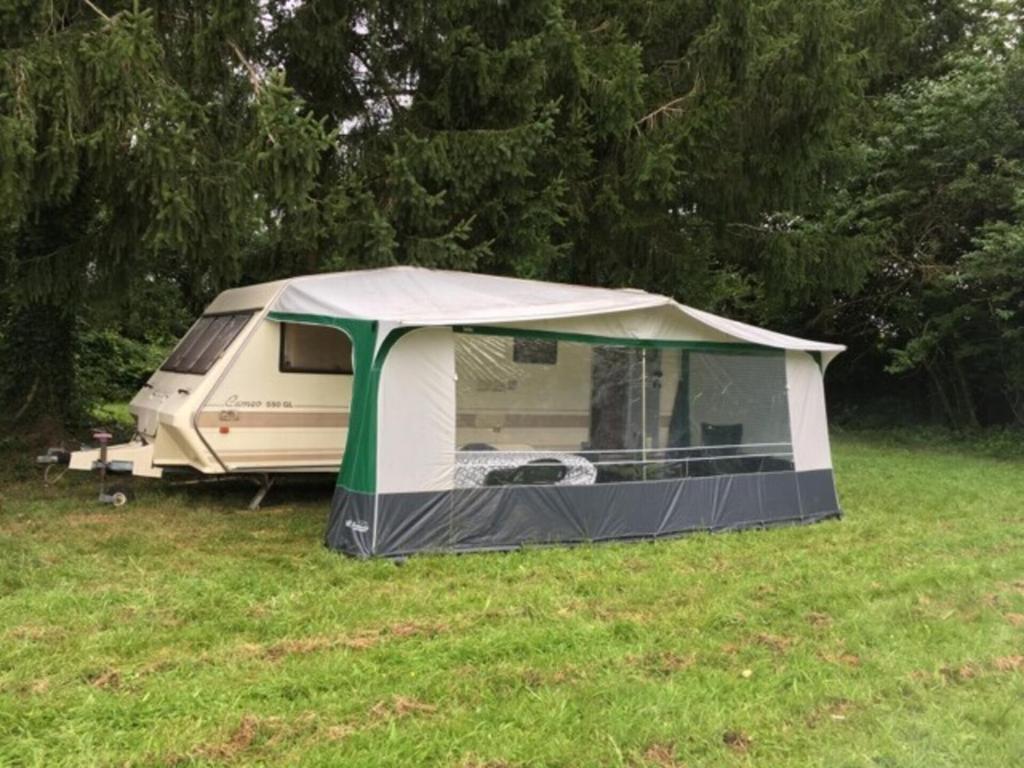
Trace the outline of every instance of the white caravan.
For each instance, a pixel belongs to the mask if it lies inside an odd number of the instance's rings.
[[[274,299],[289,281],[285,280],[224,291],[211,304],[129,404],[136,421],[138,433],[129,443],[107,447],[107,459],[112,468],[145,477],[160,477],[166,472],[180,470],[215,475],[239,473],[337,473],[347,434],[352,386],[352,345],[346,333],[332,328],[276,322],[266,318]],[[92,470],[99,458],[99,448],[71,453],[70,469]]]

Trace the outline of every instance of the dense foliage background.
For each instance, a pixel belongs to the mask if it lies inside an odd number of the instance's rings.
[[[830,370],[833,411],[859,423],[932,422],[963,428],[995,424],[1024,426],[1024,60],[1017,4],[995,0],[441,0],[434,2],[311,0],[0,0],[0,413],[0,420],[50,434],[81,424],[97,401],[127,397],[209,299],[226,286],[315,271],[406,263],[614,286],[632,285],[674,295],[684,302],[785,331],[841,341],[851,348]]]

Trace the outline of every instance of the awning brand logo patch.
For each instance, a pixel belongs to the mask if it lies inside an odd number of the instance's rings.
[[[369,529],[369,525],[365,521],[348,519],[344,523],[345,526],[358,533],[366,533]]]

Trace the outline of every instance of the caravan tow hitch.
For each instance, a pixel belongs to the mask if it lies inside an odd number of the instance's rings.
[[[107,474],[131,472],[131,463],[122,461],[108,461],[107,449],[113,435],[105,430],[98,429],[93,431],[93,438],[99,445],[99,459],[93,462],[92,469],[99,472],[99,487],[98,502],[120,507],[128,503],[132,496],[130,489],[120,486],[107,488]],[[37,456],[36,463],[45,466],[44,483],[49,486],[57,483],[67,471],[71,453],[63,448],[49,448],[46,454]]]
[[[56,484],[63,476],[67,471],[70,459],[70,452],[62,448],[52,447],[47,450],[47,454],[36,456],[36,463],[45,466],[43,479],[46,486],[51,486]]]

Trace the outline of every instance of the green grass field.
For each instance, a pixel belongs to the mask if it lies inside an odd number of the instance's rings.
[[[248,490],[142,488],[137,502],[120,510],[95,505],[91,478],[44,490],[34,479],[4,485],[0,515],[0,765],[225,765],[668,766],[868,767],[1024,765],[1024,464],[847,438],[834,447],[844,521],[810,526],[642,543],[539,549],[503,554],[411,558],[403,568],[381,561],[359,562],[329,553],[320,544],[328,496],[277,492],[261,513],[241,512]]]

